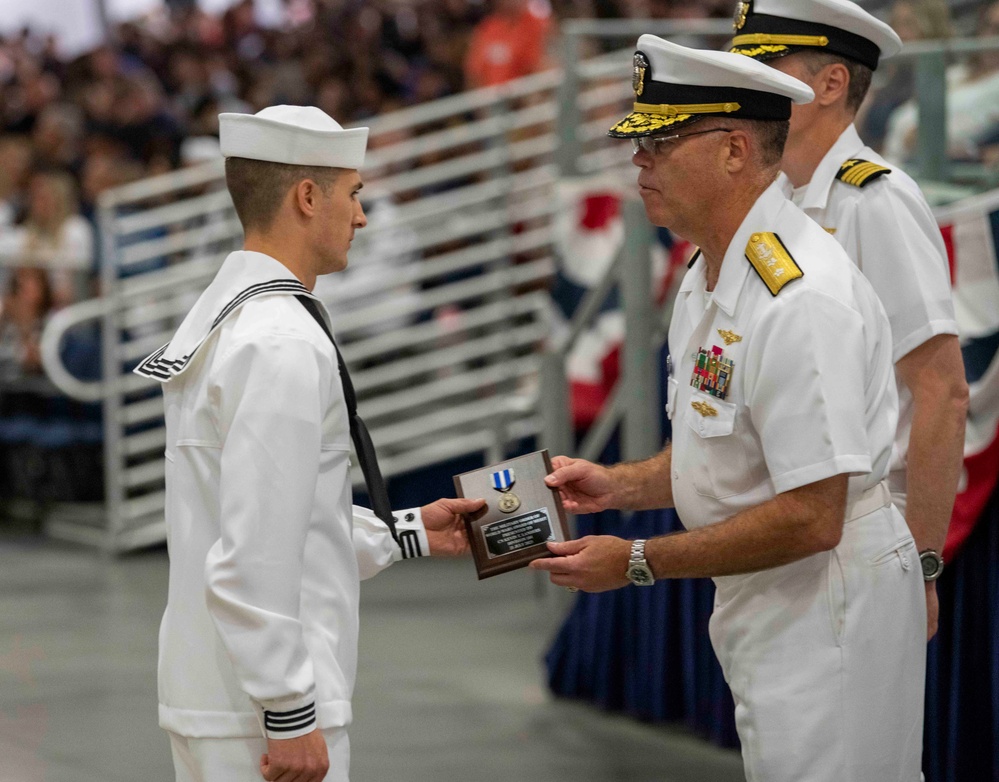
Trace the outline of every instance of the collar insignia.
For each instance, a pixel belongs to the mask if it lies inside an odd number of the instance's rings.
[[[768,288],[773,296],[777,295],[783,287],[793,280],[803,277],[803,272],[775,233],[761,232],[752,234],[745,250],[745,256]]]

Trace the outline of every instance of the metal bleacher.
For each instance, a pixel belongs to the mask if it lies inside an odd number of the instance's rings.
[[[558,210],[556,150],[561,72],[551,70],[497,88],[478,90],[382,116],[370,122],[369,151],[363,173],[369,224],[355,239],[348,270],[316,286],[327,303],[386,477],[476,452],[498,460],[512,444],[540,434],[538,379],[543,348],[553,328],[547,285],[555,270],[552,224]],[[102,402],[104,418],[105,502],[102,514],[63,512],[46,523],[49,534],[119,552],[160,542],[165,536],[162,396],[157,385],[130,373],[138,360],[165,343],[227,254],[241,245],[241,229],[226,192],[221,161],[127,185],[103,195],[99,213],[104,259],[100,297],[62,310],[51,319],[43,339],[44,362],[51,378],[64,393],[76,399]],[[627,101],[627,51],[589,59],[579,72],[586,85],[574,98],[584,115],[618,111]],[[61,364],[58,348],[68,332],[94,321],[102,324],[103,380],[89,383],[75,378]],[[595,172],[628,164],[628,150],[605,143],[596,121],[584,127],[582,162]]]
[[[627,242],[570,324],[557,322],[547,288],[558,263],[554,221],[568,208],[559,185],[566,178],[602,177],[628,187],[633,181],[629,146],[605,138],[608,120],[628,107],[631,42],[642,31],[716,48],[732,31],[725,20],[673,22],[632,20],[617,22],[572,22],[562,28],[563,69],[537,74],[500,87],[473,91],[372,119],[364,190],[370,225],[355,238],[348,271],[320,282],[316,292],[326,300],[386,477],[476,453],[493,462],[526,439],[537,437],[555,453],[573,449],[565,358],[609,290],[619,284],[627,323],[619,386],[580,451],[592,459],[620,422],[625,457],[638,458],[657,448],[658,411],[646,355],[663,336],[668,310],[656,312],[649,301],[651,231],[640,207],[624,204]],[[229,251],[240,247],[242,237],[218,161],[131,184],[103,194],[99,211],[103,250],[101,296],[55,313],[43,334],[43,361],[50,379],[72,399],[101,402],[103,408],[105,501],[100,509],[69,508],[47,520],[48,534],[120,553],[165,539],[162,398],[157,385],[130,373],[138,360],[165,343]],[[954,185],[943,154],[944,63],[955,52],[999,46],[998,40],[926,44],[909,49],[921,78],[920,167],[943,202],[975,190],[975,183]],[[102,381],[86,382],[72,376],[60,361],[59,348],[68,333],[97,321],[102,333]]]

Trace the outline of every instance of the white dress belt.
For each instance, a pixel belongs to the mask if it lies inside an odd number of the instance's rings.
[[[849,523],[889,505],[891,501],[891,494],[887,484],[887,479],[866,490],[853,502],[847,505],[845,523]]]

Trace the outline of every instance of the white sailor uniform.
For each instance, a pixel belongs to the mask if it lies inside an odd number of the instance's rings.
[[[717,592],[710,628],[712,642],[735,698],[737,723],[748,782],[912,782],[920,777],[924,662],[925,602],[915,544],[900,514],[892,507],[885,484],[897,414],[889,324],[873,290],[831,237],[784,197],[776,183],[759,198],[730,242],[714,292],[706,291],[705,263],[697,259],[685,277],[677,298],[669,334],[672,355],[667,399],[673,434],[671,478],[676,509],[688,529],[719,522],[790,490],[840,474],[849,474],[849,497],[842,542],[835,548],[788,565],[751,574],[716,578]]]
[[[845,130],[820,163],[808,184],[795,190],[783,174],[780,180],[788,196],[810,217],[831,233],[873,286],[887,312],[892,332],[892,358],[895,362],[936,335],[958,334],[951,292],[946,251],[937,222],[916,183],[896,167],[890,166],[861,140],[853,124]],[[899,382],[899,421],[890,468],[889,482],[894,503],[905,515],[906,459],[913,415],[913,396],[904,383]]]
[[[166,412],[166,514],[170,560],[169,596],[160,631],[159,716],[162,728],[189,739],[249,737],[294,738],[316,729],[339,729],[349,724],[357,658],[359,582],[404,556],[384,524],[368,510],[351,505],[348,422],[334,346],[296,296],[312,296],[282,263],[257,252],[233,252],[167,346],[146,359],[135,372],[163,382]],[[397,514],[398,529],[409,554],[430,554],[418,509]]]

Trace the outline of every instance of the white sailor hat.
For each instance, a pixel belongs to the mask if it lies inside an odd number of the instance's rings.
[[[880,58],[890,57],[901,51],[902,41],[893,29],[850,0],[740,0],[736,6],[733,23],[736,34],[732,42],[732,51],[765,61],[808,49],[840,55],[876,70]]]
[[[363,165],[369,128],[346,129],[317,107],[280,105],[266,108],[255,114],[223,113],[219,115],[220,143],[222,156],[298,165],[358,169]]]
[[[633,61],[632,86],[636,96],[633,112],[613,126],[607,134],[613,137],[626,138],[656,135],[667,129],[671,131],[707,116],[768,120],[789,120],[792,103],[809,103],[814,97],[812,90],[801,81],[746,57],[725,52],[692,49],[668,42],[655,36],[641,35]]]

